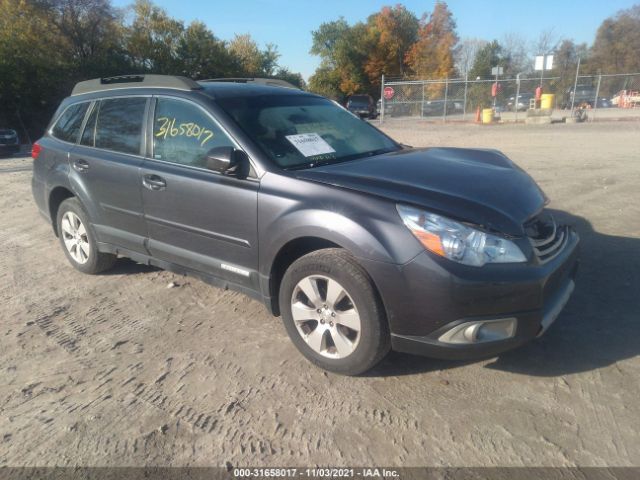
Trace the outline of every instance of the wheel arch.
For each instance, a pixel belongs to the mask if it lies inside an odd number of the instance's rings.
[[[72,191],[67,188],[63,186],[58,186],[53,188],[49,194],[48,199],[48,205],[49,213],[53,230],[55,235],[59,236],[57,225],[57,216],[59,208],[62,202],[70,198],[77,197]]]
[[[369,278],[374,291],[381,303],[386,315],[386,307],[382,296],[375,281],[364,265],[360,262],[355,254],[350,249],[334,240],[330,240],[326,238],[317,236],[303,236],[291,240],[282,246],[275,256],[269,274],[269,283],[268,287],[269,291],[270,303],[269,307],[274,316],[278,316],[281,314],[279,302],[279,298],[280,288],[284,274],[291,264],[303,256],[316,251],[333,248],[338,248],[350,254],[363,270]]]

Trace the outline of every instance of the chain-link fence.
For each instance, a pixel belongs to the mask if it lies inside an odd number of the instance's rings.
[[[502,121],[523,121],[533,108],[551,110],[554,117],[569,117],[577,109],[587,110],[589,120],[600,118],[640,118],[640,73],[633,74],[593,75],[554,77],[487,78],[483,79],[398,80],[382,78],[381,99],[378,104],[381,121],[395,117],[418,117],[429,120],[439,120],[448,122],[477,120],[483,109],[492,109],[494,116]],[[546,101],[536,103],[536,90],[540,85]]]

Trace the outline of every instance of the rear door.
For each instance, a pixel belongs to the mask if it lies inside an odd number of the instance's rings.
[[[145,253],[146,226],[142,217],[142,208],[140,170],[143,160],[143,153],[145,147],[144,122],[147,109],[151,97],[137,96],[128,96],[104,99],[94,102],[78,145],[72,149],[70,155],[72,183],[90,210],[91,219],[100,242],[104,242],[138,252]]]
[[[257,178],[240,178],[231,174],[220,174],[205,168],[206,152],[215,147],[237,145],[203,106],[184,99],[158,96],[154,102],[151,132],[150,158],[146,159],[142,167],[142,196],[149,239],[148,248],[153,257],[229,280],[236,284],[256,289],[258,283],[257,272],[257,195],[259,184]]]

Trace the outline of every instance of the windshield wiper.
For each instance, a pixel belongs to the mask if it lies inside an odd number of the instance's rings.
[[[285,168],[287,170],[297,170],[309,168],[314,168],[329,165],[336,164],[358,159],[365,158],[396,151],[396,148],[382,148],[375,150],[369,151],[358,154],[349,155],[341,158],[321,161],[311,162],[290,166]]]

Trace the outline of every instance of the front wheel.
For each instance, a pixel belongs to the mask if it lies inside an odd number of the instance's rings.
[[[390,348],[389,332],[383,306],[368,275],[352,256],[342,249],[325,249],[308,254],[295,261],[287,270],[282,281],[279,298],[284,324],[291,339],[300,352],[313,363],[327,370],[346,375],[357,375],[370,369],[386,355]]]
[[[116,260],[116,256],[111,254],[99,252],[97,242],[87,215],[79,201],[75,198],[69,198],[61,203],[57,215],[57,230],[63,250],[67,258],[74,268],[84,273],[95,274],[111,268]]]

